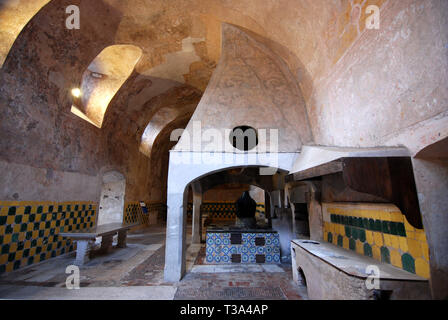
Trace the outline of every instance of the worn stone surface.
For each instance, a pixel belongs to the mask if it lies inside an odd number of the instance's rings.
[[[16,38],[25,26],[40,9],[51,0],[37,0],[33,1],[23,0],[1,0],[0,3],[0,67],[2,66]]]
[[[102,180],[102,187],[98,212],[97,225],[101,225],[111,223],[119,223],[123,222],[124,203],[126,183],[125,179],[123,175],[117,172],[112,171],[104,174]]]
[[[276,129],[278,133],[278,142],[272,138],[270,132],[266,133],[265,139],[259,138],[259,143],[254,150],[265,152],[269,150],[276,152],[295,152],[300,151],[302,143],[309,143],[312,139],[303,99],[294,80],[283,61],[275,56],[263,43],[256,40],[239,28],[226,24],[223,28],[223,51],[220,61],[211,81],[186,129],[175,149],[185,151],[204,151],[227,152],[234,150],[228,137],[231,130],[239,125],[247,125],[257,130],[264,129]],[[195,131],[195,122],[200,123],[202,130],[212,130],[217,136],[212,144],[205,145],[202,141],[198,142],[193,136]]]
[[[375,300],[374,291],[366,286],[366,279],[369,274],[366,274],[367,266],[376,262],[372,259],[347,252],[335,246],[322,243],[312,244],[300,244],[299,239],[291,243],[294,270],[294,279],[300,280],[304,275],[308,293],[310,299],[317,300]],[[376,264],[380,271],[380,290],[392,290],[390,299],[430,299],[430,294],[429,285],[427,281],[414,275],[390,266],[382,264],[377,262]]]
[[[413,159],[413,164],[415,172],[415,176],[423,222],[428,241],[429,249],[429,258],[431,270],[431,284],[434,297],[438,299],[446,299],[448,296],[446,283],[448,283],[448,240],[446,236],[444,227],[448,221],[448,216],[445,209],[448,204],[448,198],[446,195],[448,191],[448,160],[446,157],[432,158],[426,158],[423,153],[422,158]],[[444,152],[437,148],[440,153]],[[434,146],[438,147],[437,142]]]
[[[167,284],[163,282],[164,253],[165,249],[163,244],[165,229],[160,226],[154,226],[149,229],[128,234],[128,246],[124,248],[113,248],[111,252],[107,254],[95,253],[90,261],[81,267],[80,290],[67,290],[65,286],[66,277],[65,268],[73,262],[73,254],[62,256],[0,277],[0,298],[11,299],[39,299],[43,300],[94,299],[129,299],[133,300],[144,299],[160,299],[164,300],[179,299],[202,299],[206,298],[225,299],[289,299],[293,300],[306,299],[306,293],[302,294],[292,281],[290,268],[286,265],[277,265],[271,266],[263,265],[234,267],[234,266],[221,267],[218,273],[211,272],[194,263],[201,247],[206,248],[200,245],[193,245],[189,247],[187,260],[191,262],[188,267],[188,276],[181,282],[177,284]]]
[[[108,170],[117,170],[126,177],[126,200],[165,201],[168,172],[168,151],[175,145],[169,139],[172,130],[185,127],[195,106],[206,93],[193,119],[200,119],[212,128],[242,124],[229,119],[238,112],[241,122],[251,120],[254,127],[281,127],[280,151],[299,151],[304,143],[345,147],[406,146],[413,157],[427,147],[447,137],[448,29],[448,3],[444,0],[265,0],[262,5],[256,0],[181,0],[165,1],[129,0],[69,0],[51,1],[1,0],[0,5],[0,162],[1,177],[0,198],[4,200],[99,201],[102,174]],[[93,60],[106,48],[115,45],[133,45],[141,50],[142,56],[130,75],[108,103],[102,104],[103,127],[99,129],[70,112],[73,101],[71,89],[79,86]],[[434,188],[445,175],[445,165],[416,161],[414,165],[419,196],[430,246],[433,250],[432,263],[434,283],[446,284],[445,246],[437,246],[443,236],[436,226],[443,225],[443,217],[445,189]],[[66,10],[67,5],[79,5],[81,14],[81,30],[65,29]],[[367,6],[373,4],[381,7],[381,25],[379,30],[366,30]],[[213,111],[202,107],[210,96],[222,107],[230,100],[234,107]],[[140,147],[145,130],[150,132],[151,153],[143,154]],[[223,22],[239,36],[230,41],[222,38]],[[218,61],[234,59],[230,70],[219,70]],[[225,72],[229,71],[224,83],[215,83]],[[256,70],[246,72],[253,62]],[[250,74],[259,76],[267,82],[255,79]],[[266,90],[255,88],[261,83]],[[290,167],[282,162],[279,167]],[[216,94],[207,94],[212,88]]]
[[[128,45],[114,45],[106,48],[94,59],[83,74],[81,86],[81,96],[78,101],[74,101],[77,106],[97,127],[101,128],[105,112],[114,96],[131,74],[142,55],[142,51],[139,47]]]
[[[446,44],[448,43],[448,4],[443,1],[388,1],[382,9],[380,30],[366,30],[333,68],[329,70],[325,77],[314,80],[314,92],[307,105],[315,139],[317,144],[342,146],[369,147],[384,145],[407,128],[417,123],[435,117],[446,109],[447,93],[446,86],[441,84],[448,82],[448,64]],[[407,147],[409,141],[402,139],[398,143]],[[443,132],[435,130],[434,134]]]
[[[2,105],[11,107],[18,114],[4,113],[4,119],[18,119],[2,125],[2,136],[10,142],[1,148],[6,151],[4,160],[11,162],[24,161],[25,150],[19,151],[19,145],[27,145],[26,154],[42,153],[39,141],[54,141],[55,145],[65,145],[64,156],[57,147],[50,148],[46,143],[46,152],[32,162],[33,167],[52,167],[61,171],[72,170],[95,175],[102,156],[102,148],[97,130],[77,119],[69,111],[71,100],[69,90],[82,79],[82,75],[92,61],[105,47],[118,43],[129,43],[142,49],[143,55],[136,68],[137,77],[123,91],[124,100],[130,102],[119,106],[111,102],[110,109],[141,105],[153,94],[159,94],[180,81],[178,69],[173,71],[168,61],[174,61],[180,70],[191,70],[183,82],[204,91],[221,54],[221,20],[241,26],[266,38],[266,45],[284,60],[299,84],[306,102],[312,129],[318,143],[361,146],[379,144],[409,125],[443,111],[444,90],[437,90],[437,83],[446,82],[445,43],[446,4],[442,1],[425,1],[421,4],[414,1],[341,1],[332,3],[307,0],[268,1],[261,8],[252,1],[177,1],[175,6],[159,1],[147,7],[144,1],[106,1],[96,2],[78,1],[51,3],[42,8],[44,0],[24,10],[25,1],[3,1],[1,9],[3,29],[22,25],[37,13],[17,39],[2,70]],[[408,70],[428,70],[427,65],[434,70],[430,79],[425,82],[424,91],[433,93],[431,99],[427,94],[419,93],[420,100],[409,101],[399,109],[396,99],[387,107],[386,99],[381,99],[384,112],[375,112],[377,120],[373,121],[368,110],[376,110],[376,104],[366,95],[369,91],[358,85],[368,86],[368,79],[354,86],[348,81],[335,81],[340,77],[370,76],[371,80],[389,70],[399,77]],[[382,27],[379,31],[365,30],[365,7],[370,4],[382,5]],[[65,17],[63,9],[70,4],[80,5],[82,32],[70,31],[64,28]],[[418,81],[403,83],[397,88],[404,93],[415,91]],[[385,92],[392,80],[386,76],[377,90]],[[353,94],[363,101],[346,103],[343,99]],[[11,32],[3,43],[12,43],[19,32]],[[434,103],[434,107],[423,107],[416,113],[411,105],[424,105]],[[18,57],[23,58],[25,53],[30,63],[18,65]],[[31,115],[26,121],[19,120],[24,111]],[[381,41],[389,42],[390,50],[380,45]],[[390,123],[395,119],[404,118],[402,124]],[[392,57],[386,69],[382,63]],[[365,112],[357,109],[355,105],[363,105]],[[39,95],[45,94],[45,100],[39,101]],[[402,76],[410,81],[416,77]],[[165,65],[156,72],[152,69]],[[15,87],[16,80],[20,82],[20,87]],[[378,97],[373,91],[370,97]],[[36,107],[28,111],[30,104]],[[375,131],[381,132],[382,139]]]

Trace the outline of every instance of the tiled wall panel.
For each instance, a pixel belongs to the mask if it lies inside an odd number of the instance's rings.
[[[265,263],[280,263],[280,250],[279,233],[242,233],[242,239],[241,244],[231,244],[231,233],[223,233],[207,232],[206,239],[206,262],[209,264],[232,264],[232,255],[237,254],[241,255],[241,263],[246,264],[252,264],[256,263],[256,255],[265,255]],[[256,246],[255,239],[260,237],[265,239],[265,244],[262,246]]]
[[[18,269],[72,251],[76,248],[75,244],[70,240],[57,235],[61,232],[66,232],[94,226],[96,217],[97,204],[90,202],[66,202],[62,203],[46,202],[22,202],[0,201],[0,274]]]
[[[144,214],[140,205],[140,201],[134,201],[132,202],[126,202],[124,211],[123,220],[126,223],[137,223],[140,225],[152,225],[157,224],[159,218],[163,219],[163,216],[166,216],[166,205],[162,203],[145,203],[149,213]]]
[[[393,265],[397,267],[429,279],[429,251],[425,233],[423,229],[416,229],[408,223],[405,217],[395,206],[389,205],[359,204],[331,204],[323,204],[324,228],[324,234],[325,240],[336,245]]]
[[[227,220],[227,221],[236,219],[236,209],[235,202],[204,202],[201,206],[201,210],[203,215],[207,215],[213,221]],[[264,204],[260,203],[257,203],[256,214],[257,218],[264,219],[265,209]],[[192,204],[187,208],[191,208],[191,210],[187,210],[187,213],[192,211]]]

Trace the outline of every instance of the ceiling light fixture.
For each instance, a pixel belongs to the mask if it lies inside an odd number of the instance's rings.
[[[72,96],[76,97],[74,98],[79,98],[81,95],[81,90],[79,88],[75,88],[71,90]]]

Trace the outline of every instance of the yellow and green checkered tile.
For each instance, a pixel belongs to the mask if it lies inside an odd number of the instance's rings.
[[[88,202],[70,202],[64,203],[42,202],[18,202],[0,201],[0,227],[4,231],[0,235],[0,274],[18,269],[24,266],[45,260],[73,250],[73,244],[68,240],[58,236],[58,232],[76,230],[93,226],[95,222],[96,214],[96,204]]]
[[[399,212],[399,216],[396,212],[382,212],[379,210],[358,210],[338,208],[331,208],[327,210],[330,214],[330,222],[325,222],[323,227],[325,240],[339,246],[390,264],[421,276],[425,278],[429,278],[429,259],[428,248],[425,235],[423,229],[418,230],[409,225],[404,217]]]
[[[140,205],[140,202],[135,201],[133,202],[127,202],[125,205],[123,220],[126,223],[137,223],[140,225],[147,225],[149,222],[149,214],[144,214]],[[147,208],[148,208],[148,212],[157,211],[166,211],[166,204],[162,203],[152,203],[150,204],[146,204]]]

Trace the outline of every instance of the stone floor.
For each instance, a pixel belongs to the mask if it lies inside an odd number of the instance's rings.
[[[67,274],[65,272],[67,266],[73,263],[74,253],[43,262],[0,277],[0,299],[125,299],[136,300],[145,299],[158,300],[184,299],[191,300],[211,299],[216,300],[237,300],[241,299],[262,300],[306,299],[306,289],[297,286],[292,280],[291,268],[289,264],[275,265],[233,265],[217,266],[203,264],[204,245],[190,244],[190,237],[187,238],[188,247],[187,254],[187,274],[178,284],[164,283],[163,274],[165,247],[165,227],[158,226],[132,232],[128,237],[128,247],[123,249],[115,248],[108,255],[96,255],[84,266],[80,268],[80,290],[67,290],[66,285]]]

